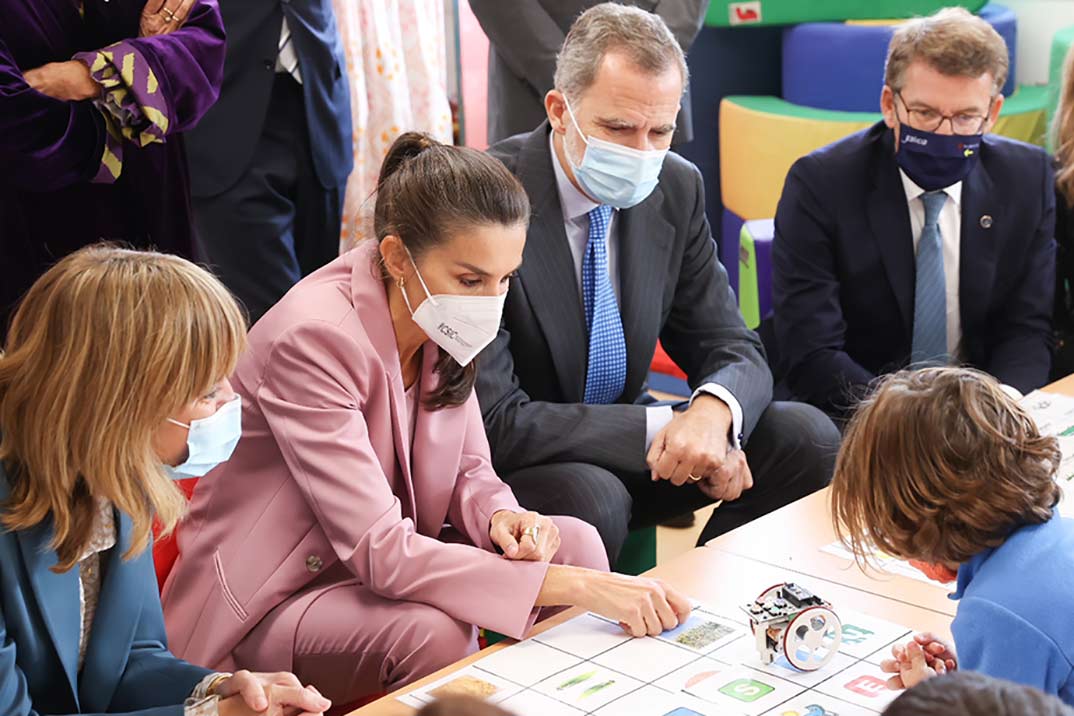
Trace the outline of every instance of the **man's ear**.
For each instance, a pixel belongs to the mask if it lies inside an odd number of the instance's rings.
[[[552,89],[546,94],[544,102],[547,116],[553,131],[562,135],[565,134],[569,121],[565,96],[559,89]]]
[[[898,124],[895,102],[895,93],[889,85],[885,85],[882,90],[880,101],[880,105],[885,124],[890,128],[894,129]]]

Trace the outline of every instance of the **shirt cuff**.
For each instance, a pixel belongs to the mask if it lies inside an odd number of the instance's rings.
[[[740,404],[731,392],[722,385],[710,382],[702,385],[695,390],[690,400],[691,404],[700,394],[706,394],[719,399],[727,405],[732,415],[731,436],[731,444],[734,449],[741,449],[743,438],[743,412]]]
[[[668,405],[647,407],[646,412],[646,429],[645,450],[647,454],[655,437],[674,417],[674,412],[672,406]]]

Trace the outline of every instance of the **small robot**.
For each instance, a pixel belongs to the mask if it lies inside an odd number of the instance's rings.
[[[770,664],[781,655],[795,668],[802,671],[815,671],[826,665],[835,655],[842,639],[841,622],[829,603],[800,586],[792,583],[784,583],[772,587],[765,591],[752,603],[742,608],[749,618],[763,664]]]

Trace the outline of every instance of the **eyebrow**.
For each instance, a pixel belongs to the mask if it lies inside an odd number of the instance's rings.
[[[614,118],[598,117],[597,122],[602,125],[611,128],[631,129],[635,128],[635,124],[623,119]]]
[[[488,277],[491,275],[486,271],[469,263],[463,262],[456,262],[457,266],[477,275],[481,277]],[[521,263],[513,269],[511,273],[517,272],[521,267]]]
[[[907,102],[907,106],[916,111],[928,109],[927,110],[940,114],[941,112],[937,109],[926,103],[918,101]],[[966,114],[979,114],[983,113],[987,114],[988,109],[982,110],[977,107],[965,107],[954,112],[953,115]]]

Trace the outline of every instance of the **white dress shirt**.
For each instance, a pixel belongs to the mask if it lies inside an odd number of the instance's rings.
[[[582,297],[582,267],[588,239],[589,225],[588,213],[599,205],[578,189],[568,177],[555,152],[554,133],[549,134],[550,149],[563,216],[566,234],[574,262],[580,299],[584,301]],[[732,447],[741,448],[739,437],[742,433],[743,416],[740,404],[731,392],[724,386],[714,383],[706,383],[698,388],[691,397],[691,402],[700,394],[707,394],[722,400],[732,413]],[[613,289],[621,306],[620,274],[618,268],[618,209],[613,208],[606,238],[607,246],[608,268]],[[646,415],[646,441],[645,448],[647,451],[657,433],[675,417],[672,407],[668,405],[648,407]]]
[[[288,23],[285,15],[282,21],[280,37],[278,43],[278,52],[274,72],[279,73],[289,73],[297,82],[302,83],[301,69]]]
[[[957,360],[960,354],[961,328],[959,288],[961,214],[961,203],[962,181],[942,189],[948,195],[938,220],[941,235],[944,265],[946,302],[946,331],[948,351],[952,358]],[[925,192],[900,169],[900,174],[908,202],[915,256],[924,226],[925,212],[922,196]]]

